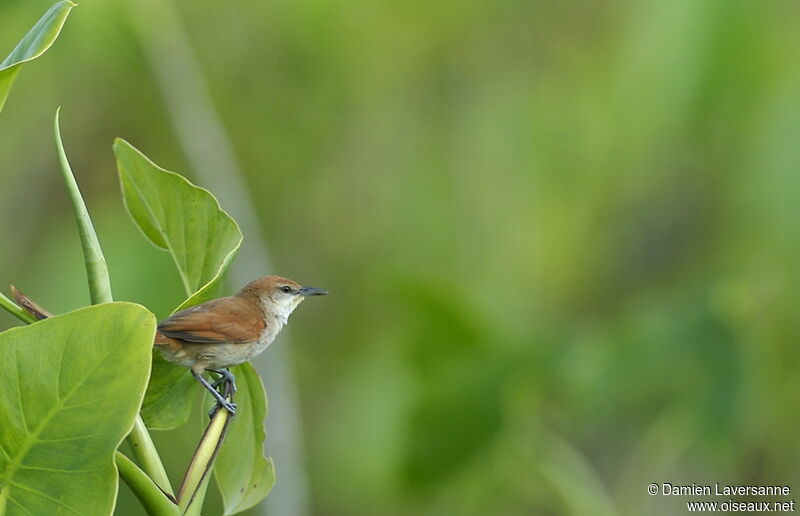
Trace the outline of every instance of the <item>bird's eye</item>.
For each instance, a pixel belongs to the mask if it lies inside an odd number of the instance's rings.
[[[290,293],[292,290],[292,288],[288,286],[283,286],[279,289],[284,293]]]

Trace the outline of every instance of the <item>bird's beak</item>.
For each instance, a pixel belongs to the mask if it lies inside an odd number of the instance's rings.
[[[298,293],[303,296],[312,296],[325,295],[329,293],[325,290],[320,288],[310,287],[303,287],[299,289]]]

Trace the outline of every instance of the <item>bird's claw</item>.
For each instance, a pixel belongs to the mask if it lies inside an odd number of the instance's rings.
[[[217,402],[214,406],[209,412],[209,418],[212,419],[217,413],[221,408],[225,408],[229,412],[231,416],[235,416],[236,412],[237,406],[236,404],[226,400],[223,402]]]
[[[221,385],[226,383],[231,386],[232,393],[236,393],[237,389],[234,375],[230,371],[226,369],[217,370],[213,369],[208,370],[221,376],[217,379],[211,384],[213,388],[217,388]]]
[[[230,382],[226,377],[222,377],[212,383],[212,387],[216,389],[217,388],[221,385],[225,384],[227,382],[231,387],[231,391],[234,395],[237,391],[237,387],[235,382],[231,380]]]

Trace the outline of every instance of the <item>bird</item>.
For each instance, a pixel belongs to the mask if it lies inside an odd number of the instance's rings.
[[[154,344],[166,360],[190,368],[191,373],[198,382],[213,395],[217,403],[208,415],[212,417],[220,407],[235,415],[236,405],[224,397],[216,388],[227,381],[232,393],[236,390],[234,375],[227,368],[252,360],[268,347],[287,322],[289,316],[306,297],[328,294],[325,289],[304,286],[281,276],[266,276],[248,283],[235,295],[216,299],[176,312],[158,324]],[[221,375],[211,384],[202,376],[205,371]]]

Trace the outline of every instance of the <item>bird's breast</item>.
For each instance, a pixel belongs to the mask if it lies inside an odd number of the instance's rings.
[[[274,340],[282,325],[267,325],[261,333],[257,341],[251,344],[251,356],[247,360],[254,358],[266,349]]]

